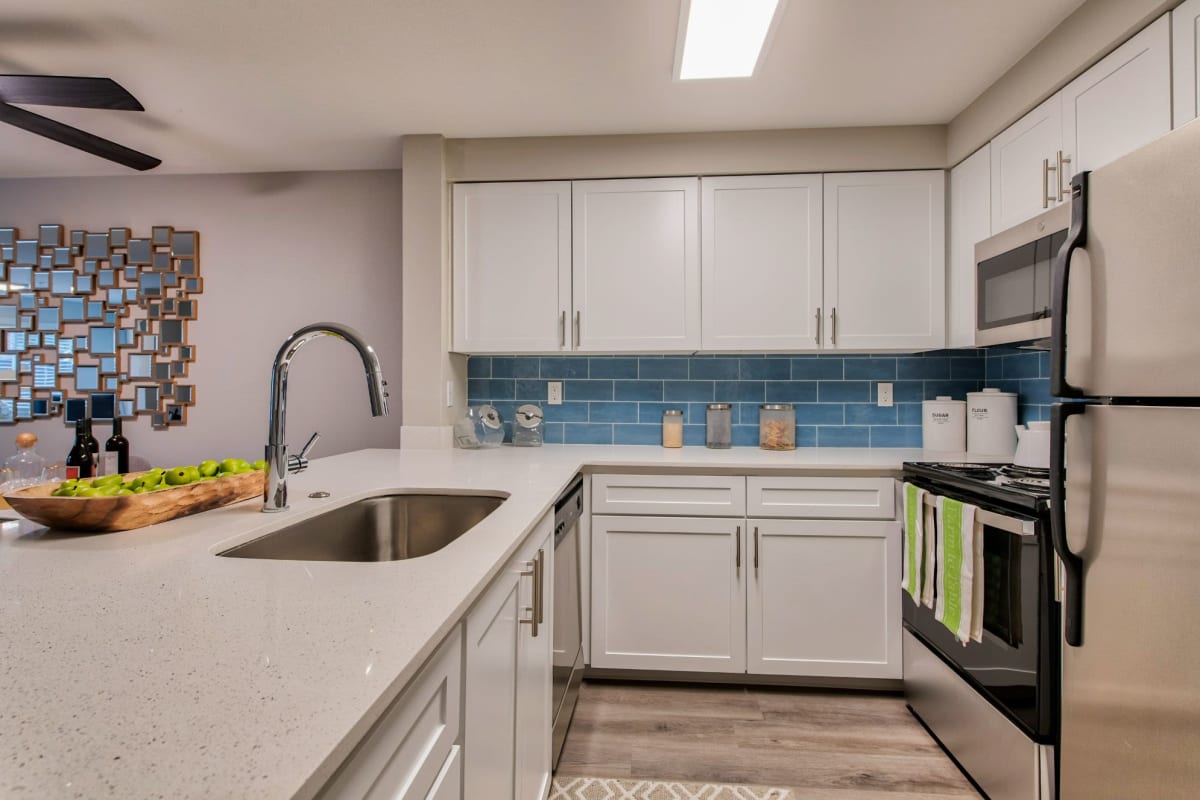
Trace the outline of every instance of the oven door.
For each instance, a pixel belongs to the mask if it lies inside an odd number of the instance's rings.
[[[1056,730],[1055,645],[1059,623],[1052,592],[1054,569],[1048,534],[1041,522],[980,508],[975,518],[983,528],[984,620],[982,642],[962,645],[944,625],[935,619],[933,609],[915,604],[907,593],[903,594],[904,625],[1036,741],[1052,744]]]

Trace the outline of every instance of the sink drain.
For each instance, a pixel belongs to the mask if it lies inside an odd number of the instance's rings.
[[[312,499],[321,499],[330,497],[330,493],[326,491],[316,491],[309,494],[308,493],[308,497]]]

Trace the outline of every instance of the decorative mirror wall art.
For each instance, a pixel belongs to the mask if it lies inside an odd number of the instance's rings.
[[[197,349],[187,341],[189,322],[196,319],[202,280],[200,276],[198,233],[155,225],[148,235],[135,235],[124,227],[101,232],[66,230],[59,224],[40,224],[35,237],[24,238],[16,227],[0,227],[0,425],[62,414],[66,425],[86,416],[99,420],[148,416],[155,428],[186,424],[187,409],[196,402],[195,386],[184,382]]]

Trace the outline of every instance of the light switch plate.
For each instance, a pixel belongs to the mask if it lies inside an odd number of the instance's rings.
[[[879,407],[893,407],[893,385],[890,383],[879,383],[877,393],[877,403]]]
[[[548,396],[547,401],[548,405],[562,405],[562,383],[555,381],[553,382],[548,382]]]

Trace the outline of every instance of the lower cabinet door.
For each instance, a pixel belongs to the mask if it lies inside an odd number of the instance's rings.
[[[518,654],[516,736],[516,800],[541,800],[548,794],[551,775],[552,704],[553,574],[553,535],[542,536],[539,532],[535,537],[535,545],[525,552],[522,559],[535,574],[522,581],[522,610],[526,618],[536,614],[538,621],[536,628],[531,624],[519,625]],[[533,593],[533,577],[541,578],[540,594]],[[543,524],[548,533],[552,525],[551,518],[547,517]],[[539,565],[535,572],[533,564]]]
[[[462,788],[462,770],[461,747],[456,745],[452,750],[428,795],[425,800],[464,800]]]
[[[736,673],[745,672],[745,579],[748,568],[744,519],[616,516],[592,516],[592,632],[591,663],[594,668],[613,668]]]
[[[515,569],[505,569],[467,616],[466,629],[464,774],[465,797],[514,800],[517,665],[518,661],[519,593],[520,573]]]
[[[753,674],[866,678],[901,678],[900,527],[896,521],[881,521],[748,519],[750,557],[747,626],[748,671]]]

